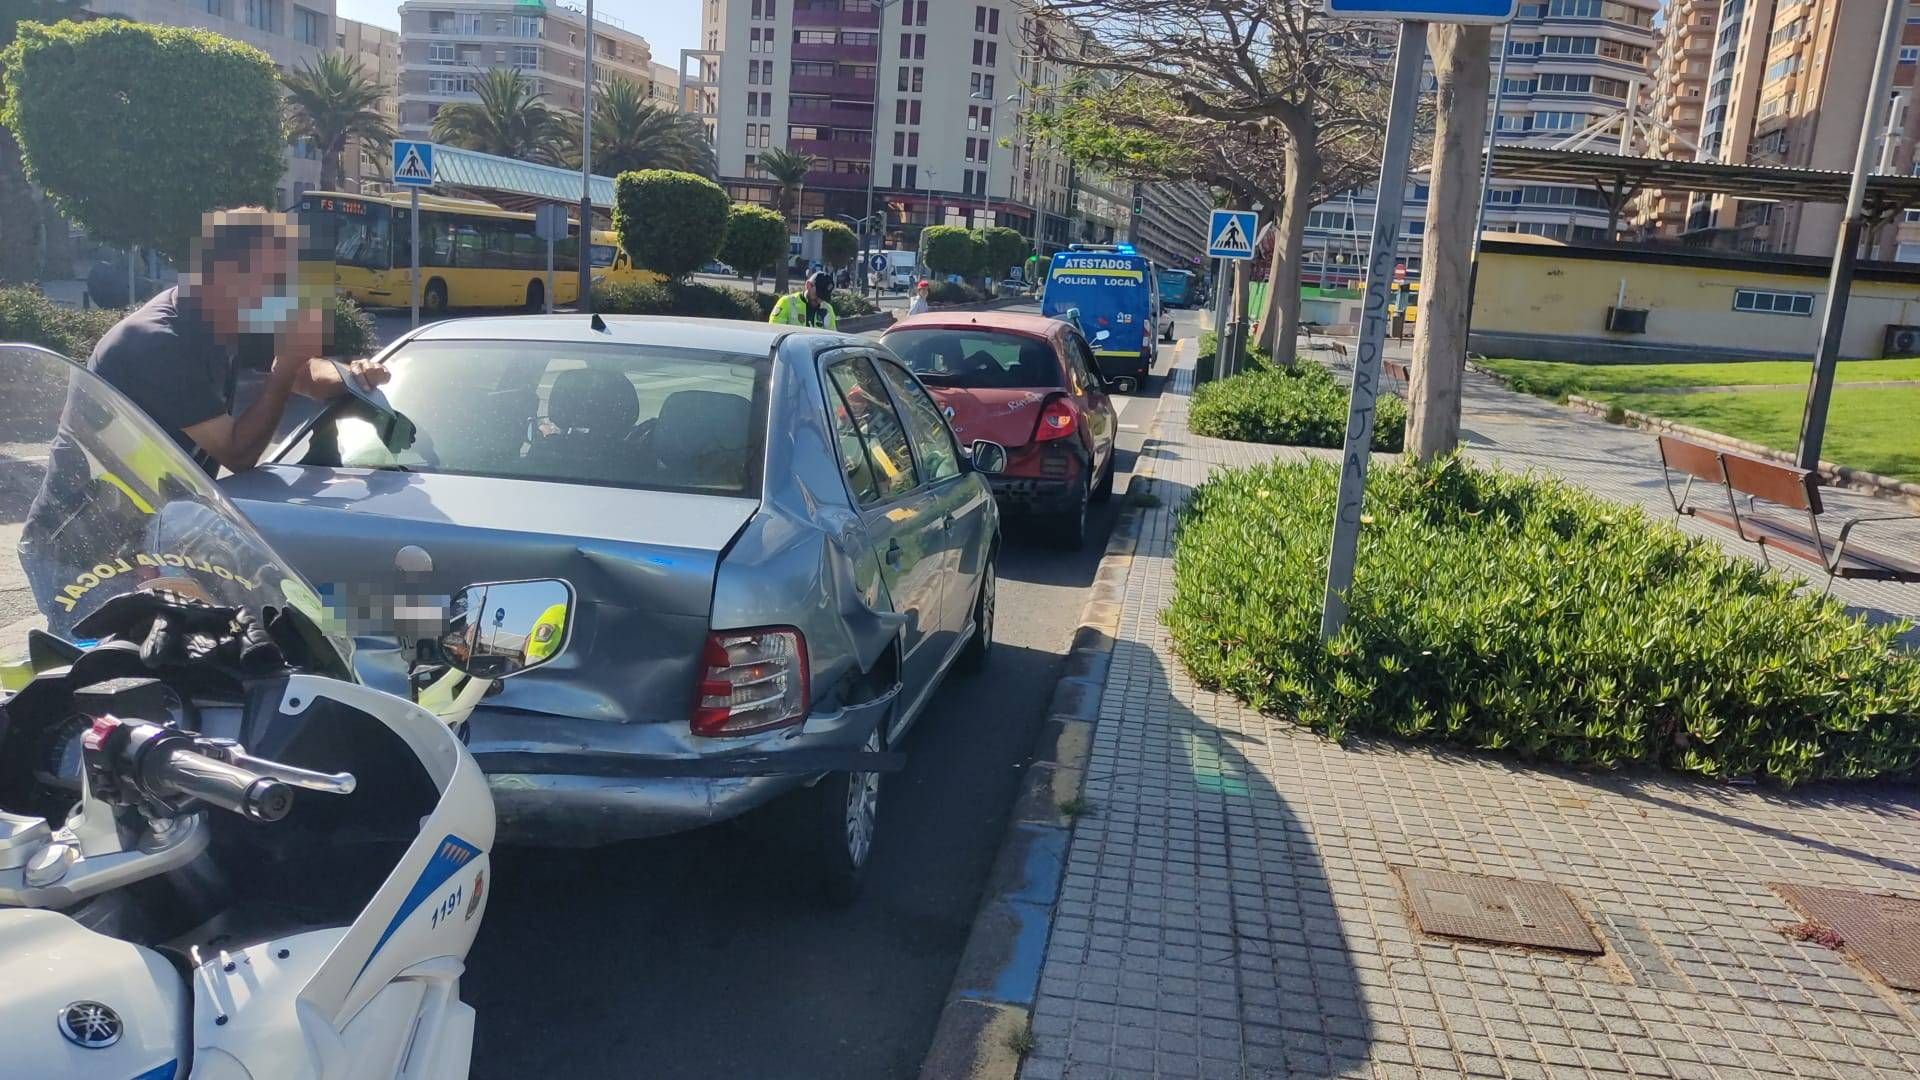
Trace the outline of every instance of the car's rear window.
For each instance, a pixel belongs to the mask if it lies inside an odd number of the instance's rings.
[[[1015,333],[930,328],[901,330],[887,334],[883,340],[928,385],[980,389],[1003,388],[1049,388],[1061,385],[1061,374],[1052,346],[1043,340]]]
[[[327,410],[309,433],[281,456],[308,464],[391,469],[732,495],[759,494],[769,357],[690,349],[525,341],[433,341],[410,344],[388,359],[393,380],[384,388],[387,398],[418,430],[411,445],[392,451],[366,405],[346,399]]]

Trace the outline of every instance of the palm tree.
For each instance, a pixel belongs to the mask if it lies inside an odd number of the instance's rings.
[[[795,209],[807,175],[817,163],[817,159],[812,155],[774,148],[760,154],[758,164],[760,171],[776,184],[776,209],[791,227]],[[789,259],[783,255],[776,265],[776,293],[786,293],[790,283]]]
[[[435,115],[431,131],[435,141],[495,155],[556,165],[564,160],[569,139],[567,115],[548,106],[532,84],[517,68],[496,68],[481,73],[476,88],[478,100],[446,105]]]
[[[593,167],[598,174],[613,175],[632,170],[658,168],[690,172],[712,179],[717,175],[714,150],[697,118],[669,110],[648,99],[645,89],[631,79],[617,75],[600,83],[596,90],[593,111]]]
[[[396,133],[380,107],[387,91],[364,71],[358,59],[335,53],[322,53],[314,63],[304,63],[297,69],[281,76],[286,93],[286,115],[291,132],[309,138],[321,154],[321,188],[338,191],[342,155],[349,138],[382,150],[392,143]]]

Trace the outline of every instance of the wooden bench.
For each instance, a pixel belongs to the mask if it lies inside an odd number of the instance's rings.
[[[1405,398],[1410,390],[1411,378],[1409,362],[1397,359],[1382,358],[1382,369],[1384,388]]]
[[[1919,513],[1861,515],[1841,522],[1836,536],[1829,541],[1820,525],[1826,515],[1817,475],[1807,470],[1684,440],[1668,434],[1657,437],[1667,493],[1676,514],[1715,523],[1760,548],[1764,564],[1770,565],[1770,554],[1780,552],[1820,566],[1827,574],[1829,592],[1835,579],[1920,583],[1920,563],[1908,557],[1873,551],[1851,542],[1853,530],[1864,523],[1920,519]],[[1691,502],[1696,481],[1714,486],[1725,498],[1725,509]],[[1805,515],[1805,525],[1757,512],[1760,502]],[[1676,493],[1674,482],[1676,472],[1687,479]]]

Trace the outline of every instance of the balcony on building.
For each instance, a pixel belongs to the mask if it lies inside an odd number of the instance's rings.
[[[875,80],[846,76],[825,76],[791,75],[789,85],[790,91],[794,93],[830,95],[840,99],[870,101],[875,99]]]
[[[789,106],[788,117],[790,123],[852,128],[864,131],[873,129],[873,114],[870,106],[839,104],[824,106],[796,103]]]
[[[817,190],[864,190],[867,186],[867,173],[838,171],[828,168],[817,168],[807,173],[804,182],[806,187]],[[860,158],[860,164],[865,165],[865,160]]]
[[[877,44],[866,45],[839,43],[822,44],[812,43],[796,43],[791,46],[791,55],[793,60],[857,63],[877,63],[879,52]]]
[[[855,160],[865,162],[870,159],[870,142],[864,139],[790,139],[788,148],[792,153],[806,154],[822,159]]]
[[[793,22],[796,27],[827,27],[853,29],[877,29],[881,24],[879,10],[870,4],[846,3],[842,0],[815,0],[811,3],[796,2],[793,7]]]

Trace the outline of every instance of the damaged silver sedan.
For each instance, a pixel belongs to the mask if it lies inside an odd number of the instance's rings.
[[[732,818],[785,795],[796,802],[829,895],[851,898],[869,858],[884,774],[901,766],[895,747],[952,667],[984,664],[991,644],[1000,520],[983,476],[1004,463],[1005,450],[987,441],[959,447],[940,410],[908,369],[883,347],[857,337],[736,322],[552,315],[433,323],[400,339],[383,354],[394,376],[382,395],[342,399],[294,434],[268,464],[222,483],[258,527],[328,594],[335,611],[368,639],[364,657],[380,658],[381,613],[479,581],[564,578],[578,596],[567,651],[535,673],[497,685],[466,722],[469,747],[491,777],[505,835],[534,843],[581,845],[674,832]],[[411,661],[416,642],[383,653]],[[466,613],[486,635],[490,612]]]

